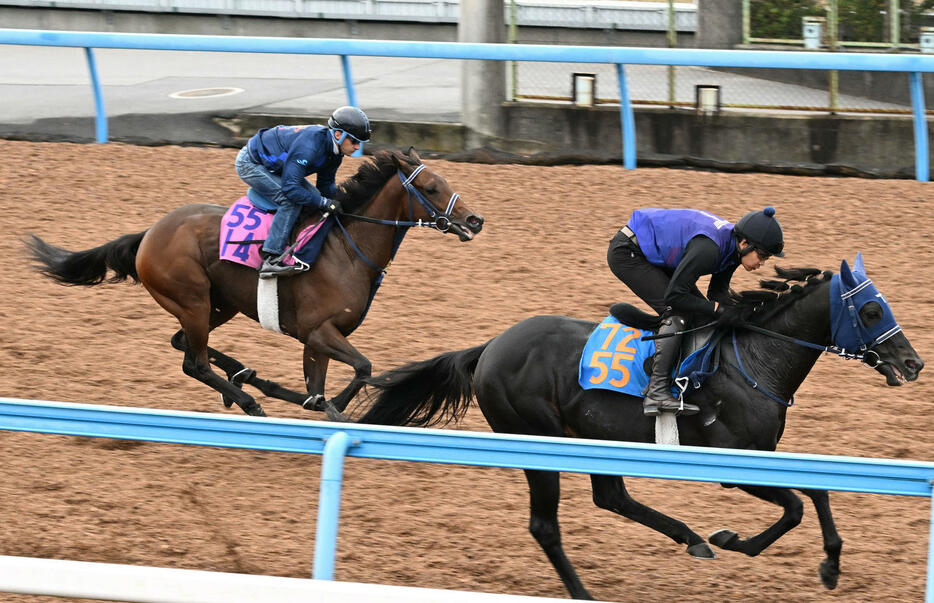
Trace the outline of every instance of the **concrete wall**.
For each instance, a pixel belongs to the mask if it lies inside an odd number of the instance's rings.
[[[769,116],[726,113],[714,116],[703,116],[692,111],[643,109],[636,111],[637,156],[641,164],[672,164],[708,165],[725,169],[762,169],[805,173],[834,172],[914,177],[914,136],[911,117]],[[506,106],[507,138],[514,140],[511,152],[527,151],[549,155],[562,153],[606,161],[620,160],[622,153],[619,109],[615,107],[597,108],[513,103]],[[536,141],[522,149],[522,140]]]
[[[742,0],[697,0],[697,28],[696,47],[708,49],[728,49],[742,42]]]
[[[198,14],[156,13],[121,11],[35,8],[0,6],[0,24],[5,28],[116,32],[326,38],[348,38],[400,40],[457,41],[457,25],[444,23],[390,22],[320,19],[296,19]],[[518,43],[613,46],[666,46],[666,34],[662,32],[606,29],[585,29],[546,27],[518,27]],[[695,36],[690,33],[679,33],[679,44],[692,47]]]
[[[808,175],[835,174],[907,178],[914,178],[914,137],[911,117],[771,116],[726,113],[708,117],[686,110],[642,109],[635,111],[638,165],[689,166],[735,171],[767,171]],[[400,147],[414,146],[421,152],[434,152],[450,158],[476,161],[530,163],[622,163],[621,127],[618,107],[585,108],[561,104],[531,103],[504,103],[506,130],[503,140],[489,140],[483,149],[470,148],[467,129],[461,124],[375,122],[382,144]],[[252,115],[225,123],[232,131],[231,145],[236,146],[257,129],[281,123],[307,123],[308,117]],[[934,149],[934,135],[929,133],[929,145]]]

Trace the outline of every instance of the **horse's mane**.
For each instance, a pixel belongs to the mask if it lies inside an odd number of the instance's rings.
[[[828,281],[834,274],[830,271],[824,271],[814,268],[783,268],[776,266],[774,270],[781,280],[760,280],[760,290],[749,290],[736,293],[731,291],[731,298],[734,303],[742,305],[754,306],[754,312],[752,322],[759,323],[783,311],[790,305],[814,291],[822,284]]]
[[[344,211],[348,213],[354,213],[373,198],[383,187],[390,178],[396,174],[397,170],[393,157],[402,162],[416,167],[420,163],[405,154],[395,150],[378,150],[370,160],[362,164],[356,173],[340,184],[337,199],[343,206]]]

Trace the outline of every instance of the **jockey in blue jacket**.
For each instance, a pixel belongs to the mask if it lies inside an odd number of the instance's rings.
[[[634,211],[629,221],[612,239],[608,250],[607,261],[612,272],[638,296],[663,317],[658,334],[669,336],[657,339],[653,366],[643,406],[645,415],[656,416],[663,412],[691,415],[700,411],[698,406],[680,402],[671,394],[671,374],[680,350],[681,338],[688,317],[700,316],[726,324],[738,324],[743,318],[740,308],[730,305],[730,279],[740,264],[748,271],[757,270],[772,256],[783,257],[783,233],[772,206],[760,211],[749,212],[735,225],[711,213],[692,209],[642,209]],[[711,275],[706,297],[697,289],[696,282],[702,275]]]
[[[335,178],[343,156],[352,154],[360,148],[360,143],[369,141],[371,131],[369,121],[365,113],[356,107],[345,106],[335,110],[329,118],[327,127],[310,125],[288,126],[283,125],[260,130],[252,137],[238,154],[235,165],[238,175],[255,191],[271,202],[278,206],[267,238],[260,253],[264,260],[259,272],[260,278],[291,275],[303,269],[298,265],[287,265],[283,262],[289,237],[303,206],[311,206],[330,213],[339,213],[343,210],[335,197],[338,190]],[[317,174],[316,186],[312,186],[306,178],[311,174]]]

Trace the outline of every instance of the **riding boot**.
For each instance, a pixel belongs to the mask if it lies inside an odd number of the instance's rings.
[[[259,278],[265,279],[283,276],[289,276],[303,271],[303,267],[298,264],[287,265],[283,262],[285,254],[279,255],[261,250],[260,254],[263,258],[263,262],[259,269]]]
[[[681,402],[671,394],[671,372],[679,354],[682,337],[680,333],[684,328],[685,323],[684,319],[678,316],[671,316],[664,319],[658,331],[658,335],[670,334],[669,336],[655,339],[656,348],[650,380],[643,403],[644,414],[650,416],[657,416],[662,412],[672,412],[676,414],[690,415],[695,414],[699,411],[699,407],[695,405]]]

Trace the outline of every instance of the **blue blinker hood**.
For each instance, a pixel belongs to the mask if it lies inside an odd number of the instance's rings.
[[[857,354],[872,348],[901,331],[901,327],[897,323],[888,302],[866,276],[861,253],[857,253],[852,271],[845,260],[842,261],[840,272],[832,276],[830,290],[830,307],[832,340],[835,346],[842,348],[847,354]],[[881,307],[883,314],[882,320],[867,328],[861,321],[859,313],[863,306],[872,301],[877,302]]]

